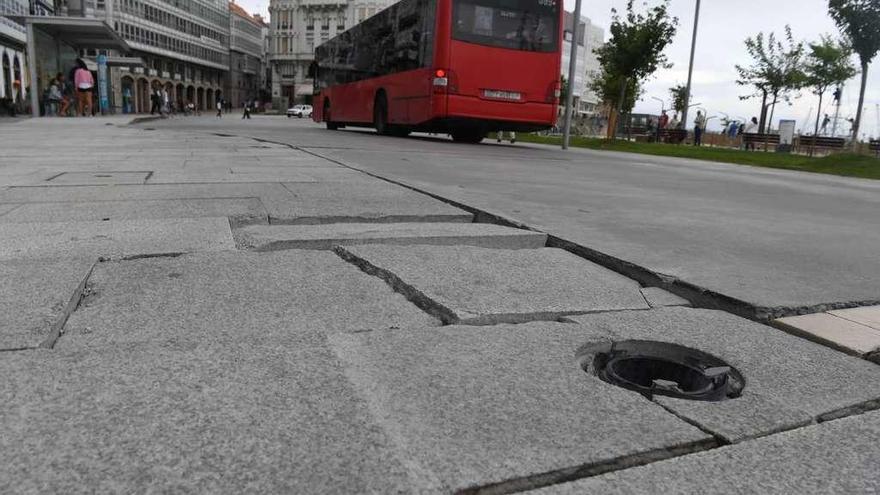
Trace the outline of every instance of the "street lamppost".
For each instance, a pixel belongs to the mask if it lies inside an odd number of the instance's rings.
[[[565,95],[566,101],[562,149],[567,150],[569,146],[571,126],[574,87],[574,83],[576,78],[577,64],[578,33],[580,22],[581,0],[576,0],[575,10],[573,16],[572,39],[571,44],[569,70],[567,94]]]
[[[666,111],[665,102],[665,101],[658,97],[653,97],[651,98],[661,103],[661,113]]]
[[[686,130],[688,125],[687,123],[690,97],[691,97],[692,81],[696,42],[697,40],[698,28],[701,0],[696,0],[696,8],[692,41],[689,66],[688,72],[688,76],[682,121],[683,126]]]

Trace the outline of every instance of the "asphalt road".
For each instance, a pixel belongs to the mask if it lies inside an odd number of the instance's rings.
[[[306,120],[264,116],[243,122],[236,114],[222,119],[179,119],[143,124],[250,136],[292,145],[481,209],[488,210],[641,267],[744,302],[771,315],[818,311],[831,306],[876,303],[880,300],[880,182],[868,180],[677,159],[585,150],[563,151],[549,147],[525,144],[500,145],[487,141],[481,145],[458,145],[441,136],[381,137],[368,130],[349,129],[333,132]]]

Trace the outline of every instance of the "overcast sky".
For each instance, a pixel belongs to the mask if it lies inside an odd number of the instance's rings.
[[[702,3],[694,74],[693,101],[701,103],[711,116],[722,116],[722,112],[734,118],[750,118],[760,113],[760,102],[756,100],[739,101],[739,96],[747,93],[746,89],[736,85],[735,64],[748,64],[749,60],[742,41],[761,31],[782,34],[786,23],[791,24],[796,40],[815,41],[822,34],[838,35],[837,28],[827,14],[827,0],[704,0]],[[688,61],[694,14],[695,0],[671,0],[671,13],[680,19],[679,31],[674,42],[667,50],[668,59],[675,65],[672,69],[662,70],[646,85],[646,92],[636,108],[637,112],[659,113],[660,103],[650,97],[658,97],[669,101],[668,88],[678,83],[686,83]],[[877,105],[880,101],[880,55],[870,71],[863,121],[863,131],[879,137]],[[774,122],[778,122],[779,118],[796,120],[799,130],[812,110],[810,121],[816,118],[817,97],[805,91],[791,106],[785,105],[778,106]],[[625,8],[626,0],[582,0],[582,14],[607,30],[611,17],[611,7]],[[858,79],[854,79],[845,89],[841,114],[842,118],[854,116],[858,101]],[[267,15],[268,0],[236,0],[250,12],[261,12]],[[567,10],[574,10],[574,0],[565,0]],[[710,127],[716,127],[719,123],[717,118],[710,122]],[[829,107],[822,112],[834,115],[833,108]],[[656,5],[660,0],[647,0],[650,5]]]

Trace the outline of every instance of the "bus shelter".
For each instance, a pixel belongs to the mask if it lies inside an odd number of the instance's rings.
[[[25,25],[27,36],[27,54],[30,88],[30,100],[32,115],[37,118],[40,114],[40,96],[46,88],[46,85],[57,72],[65,72],[65,68],[72,67],[75,61],[84,50],[111,50],[121,53],[131,52],[129,45],[102,19],[75,17],[30,16],[14,16],[13,19]],[[98,103],[104,110],[109,91],[109,83],[105,67],[96,67],[98,74],[97,82],[99,94]],[[106,63],[106,57],[101,61]]]

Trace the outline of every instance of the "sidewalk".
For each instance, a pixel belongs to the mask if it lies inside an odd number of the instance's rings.
[[[547,248],[544,233],[475,222],[472,213],[290,147],[233,136],[126,127],[124,119],[40,119],[3,127],[0,143],[6,152],[0,164],[0,331],[0,492],[403,493],[514,492],[554,485],[548,490],[573,493],[645,490],[661,477],[724,470],[725,479],[743,489],[788,492],[825,488],[864,491],[880,489],[875,464],[880,415],[862,412],[880,407],[880,366],[723,312],[692,308],[689,302],[638,283],[563,250]],[[741,397],[721,402],[692,401],[656,395],[651,399],[599,379],[592,368],[616,346],[647,339],[668,342],[710,353],[736,368],[746,379]],[[695,493],[703,488],[697,475],[669,488]],[[707,492],[726,492],[718,477]],[[752,477],[755,457],[766,474]],[[821,455],[824,465],[803,461]],[[760,456],[769,447],[782,454]]]

